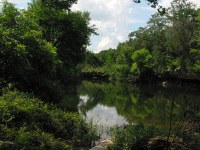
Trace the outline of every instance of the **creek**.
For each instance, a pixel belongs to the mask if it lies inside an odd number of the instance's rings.
[[[170,114],[172,106],[172,101],[174,97],[173,107],[172,118],[172,125],[176,127],[176,121],[183,117],[187,116],[191,110],[200,111],[200,85],[194,84],[181,84],[177,85],[173,83],[169,83],[164,85],[160,84],[129,84],[113,82],[89,81],[83,80],[77,83],[69,85],[65,98],[59,103],[60,107],[67,110],[71,110],[78,111],[88,122],[92,121],[102,136],[106,136],[109,129],[115,126],[138,123],[142,123],[162,127],[169,127]]]

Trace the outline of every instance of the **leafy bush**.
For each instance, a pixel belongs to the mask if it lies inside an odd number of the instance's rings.
[[[17,149],[42,149],[40,150],[48,149],[57,150],[55,149],[67,150],[71,149],[71,146],[68,145],[62,141],[58,139],[55,139],[53,135],[46,133],[43,132],[39,130],[31,131],[27,131],[27,129],[25,128],[20,128],[19,130],[15,129],[11,129],[11,136],[14,137],[14,143]]]
[[[130,125],[119,127],[113,128],[111,134],[112,134],[114,145],[113,143],[112,149],[115,150],[129,150],[134,147],[143,146],[148,142],[149,138],[150,138],[156,135],[162,135],[163,131],[150,126],[145,126],[141,124],[137,124],[139,125]]]
[[[52,105],[45,104],[45,103],[35,98],[31,98],[31,96],[27,94],[16,91],[12,91],[7,93],[0,97],[0,141],[9,141],[14,143],[20,149],[26,149],[32,147],[36,149],[66,149],[67,145],[71,145],[83,147],[90,147],[93,141],[97,138],[95,130],[81,118],[79,114],[73,113],[67,113],[57,108]],[[61,148],[55,148],[59,146]]]
[[[190,52],[190,56],[193,58],[192,71],[196,73],[200,73],[200,50],[196,49],[191,49]]]
[[[168,145],[170,149],[190,149],[197,150],[199,147],[200,140],[199,129],[200,131],[199,124],[199,118],[198,113],[195,113],[195,117],[193,119],[191,118],[182,120],[179,124],[172,128],[169,138],[168,137],[169,133],[169,129],[167,128],[160,128],[152,126],[146,125],[141,124],[129,125],[113,128],[111,132],[111,135],[113,139],[113,144],[111,148],[111,149],[115,150],[146,149],[163,149],[167,148]]]
[[[136,75],[139,75],[147,70],[147,69],[151,68],[152,56],[149,52],[148,50],[144,49],[138,49],[140,50],[136,50],[132,55],[132,59],[133,63],[130,71],[132,71],[130,72]]]

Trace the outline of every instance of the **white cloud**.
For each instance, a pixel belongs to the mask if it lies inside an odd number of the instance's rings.
[[[8,0],[8,2],[15,3],[23,1],[24,0]],[[0,0],[1,3],[3,0]]]
[[[91,121],[92,120],[95,125],[99,125],[104,128],[105,130],[105,127],[112,127],[118,125],[123,125],[128,123],[124,117],[120,116],[117,112],[115,108],[111,107],[109,107],[101,105],[98,104],[94,109],[87,112],[86,115],[86,119],[87,121]],[[102,128],[101,129],[100,131],[102,132]]]
[[[172,0],[161,0],[160,5],[166,8],[170,7],[170,4]]]
[[[144,22],[143,18],[138,18],[137,14],[138,14],[139,11],[137,6],[141,4],[136,4],[131,1],[133,0],[108,0],[110,1],[104,0],[79,0],[77,4],[72,7],[73,10],[89,11],[92,21],[91,19],[91,24],[95,24],[99,35],[99,38],[94,42],[98,44],[94,44],[92,40],[92,44],[91,48],[96,52],[97,52],[104,49],[112,48],[116,48],[117,44],[126,40],[129,32],[130,30],[130,26],[132,26],[135,24],[144,24]]]
[[[170,3],[174,0],[161,0],[160,5],[167,8],[168,7],[170,7]],[[199,7],[200,7],[200,0],[188,0],[188,2],[191,2],[195,4]]]
[[[155,12],[155,9],[149,6],[145,6],[140,8],[145,11],[148,11],[153,12],[151,11]]]
[[[118,35],[116,36],[118,37],[116,37],[118,41],[123,42],[126,38],[124,36]]]
[[[119,42],[122,42],[126,40],[128,35],[130,31],[132,31],[140,26],[144,26],[148,19],[152,14],[156,12],[156,9],[151,8],[147,3],[137,4],[132,2],[134,1],[130,0],[108,0],[110,1],[104,0],[78,0],[78,4],[73,6],[73,10],[89,11],[91,16],[91,24],[95,24],[98,29],[97,31],[99,34],[99,38],[95,38],[95,42],[93,36],[92,43],[93,44],[89,47],[95,52],[97,52],[103,49],[114,48],[116,47]],[[160,6],[161,5],[165,7],[169,7],[172,0],[161,0]],[[199,6],[200,6],[200,0],[189,0],[189,1],[193,2]]]
[[[23,3],[28,1],[26,0],[7,0],[7,1],[15,4],[18,3]],[[1,3],[3,0],[0,0]]]
[[[102,37],[100,41],[97,46],[97,47],[98,52],[100,50],[104,50],[108,48],[114,48],[115,46],[112,40],[108,37]]]

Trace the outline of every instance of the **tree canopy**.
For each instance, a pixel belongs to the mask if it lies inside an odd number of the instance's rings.
[[[18,88],[27,91],[33,92],[42,97],[50,97],[54,94],[57,100],[61,92],[62,84],[67,82],[71,78],[76,75],[76,67],[84,58],[86,51],[86,49],[90,42],[89,38],[91,34],[95,34],[95,27],[89,25],[90,19],[88,12],[74,12],[70,10],[72,4],[76,3],[76,0],[66,0],[62,1],[56,0],[52,1],[48,0],[33,0],[28,6],[27,10],[21,10],[15,7],[15,5],[6,1],[3,1],[0,13],[0,68],[0,84],[7,83],[11,83]]]
[[[120,43],[116,49],[109,50],[101,52],[96,55],[103,64],[101,68],[98,67],[101,72],[115,78],[135,78],[136,76],[140,76],[147,71],[158,77],[164,77],[168,76],[179,77],[186,79],[197,79],[199,75],[199,54],[200,48],[199,43],[200,27],[199,18],[200,12],[195,5],[191,3],[186,0],[172,0],[171,7],[167,8],[164,14],[157,13],[153,14],[147,23],[147,27],[142,27],[137,30],[130,33],[127,41]],[[112,57],[109,57],[110,53],[112,53]]]
[[[143,1],[148,2],[149,6],[150,4],[152,8],[157,8],[157,9],[160,14],[164,14],[165,12],[165,8],[159,5],[159,0],[133,0],[133,2],[137,3],[141,3]]]

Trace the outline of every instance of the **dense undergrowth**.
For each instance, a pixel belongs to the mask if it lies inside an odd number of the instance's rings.
[[[111,135],[113,139],[113,144],[110,148],[110,149],[115,150],[143,150],[147,149],[151,150],[158,149],[163,150],[167,149],[169,150],[173,149],[178,150],[186,150],[184,149],[193,150],[198,150],[200,145],[200,127],[199,129],[200,121],[200,114],[197,114],[195,118],[192,118],[195,120],[184,120],[171,131],[170,134],[167,128],[160,128],[153,126],[145,125],[141,124],[129,125],[113,128],[111,132]]]
[[[0,149],[23,149],[28,150],[35,149],[50,149],[54,150],[55,149],[59,150],[66,149],[72,149],[75,147],[90,147],[92,143],[97,137],[96,133],[92,126],[86,123],[78,114],[74,113],[67,113],[59,109],[52,105],[48,105],[36,98],[32,98],[29,94],[22,93],[17,91],[11,91],[4,94],[0,97]]]
[[[112,133],[114,145],[113,143],[112,148],[114,150],[128,150],[132,148],[133,147],[137,148],[137,149],[145,147],[146,144],[150,138],[156,135],[162,135],[165,131],[165,130],[154,128],[156,127],[146,126],[145,126],[141,124],[137,125],[128,125],[124,127],[117,127],[113,129],[112,128]]]

